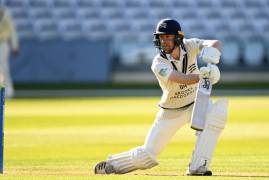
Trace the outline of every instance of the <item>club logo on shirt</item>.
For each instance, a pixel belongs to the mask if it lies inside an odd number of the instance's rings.
[[[165,68],[162,68],[159,72],[160,75],[164,77],[166,76],[168,72],[166,71],[169,69]]]
[[[187,85],[185,84],[180,84],[179,87],[181,90],[187,88]]]

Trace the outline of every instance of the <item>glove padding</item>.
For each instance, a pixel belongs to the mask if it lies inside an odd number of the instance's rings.
[[[200,79],[209,78],[210,74],[210,68],[208,67],[201,67],[200,70],[200,74],[199,75]]]
[[[221,53],[217,48],[211,47],[204,47],[202,50],[201,54],[202,60],[206,63],[214,64],[218,64],[220,59]]]
[[[220,73],[219,68],[215,65],[209,65],[206,67],[201,67],[200,70],[200,76],[199,74],[200,79],[207,78],[213,83],[211,84],[216,84],[220,79]]]

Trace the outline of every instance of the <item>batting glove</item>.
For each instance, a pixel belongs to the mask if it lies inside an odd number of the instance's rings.
[[[209,78],[210,74],[210,67],[201,67],[200,70],[199,78],[201,79],[208,78]]]
[[[206,67],[201,67],[200,69],[200,73],[199,75],[200,79],[208,78],[213,83],[211,84],[216,84],[220,79],[220,73],[219,68],[215,65],[210,65]]]
[[[209,78],[212,83],[212,84],[216,84],[220,79],[220,73],[219,68],[215,65],[210,65],[210,74]]]
[[[214,64],[218,64],[220,59],[221,53],[217,48],[211,47],[204,47],[201,52],[201,56],[203,61],[206,63]]]

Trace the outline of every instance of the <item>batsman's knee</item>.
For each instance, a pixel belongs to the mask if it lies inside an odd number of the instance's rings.
[[[220,131],[225,128],[226,123],[227,119],[228,104],[228,100],[226,99],[221,99],[214,103],[211,109],[207,115],[206,126],[206,128],[215,129],[216,131]]]

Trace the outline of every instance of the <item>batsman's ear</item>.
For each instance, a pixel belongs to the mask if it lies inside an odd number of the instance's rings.
[[[184,32],[180,31],[178,31],[178,35],[182,38],[184,37]]]

